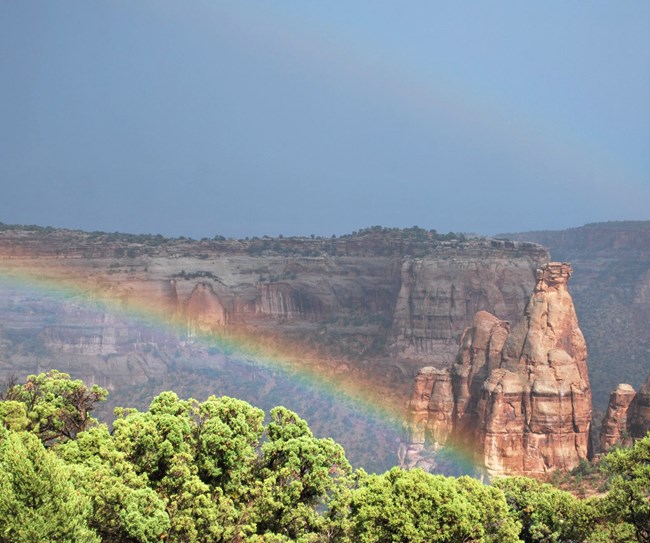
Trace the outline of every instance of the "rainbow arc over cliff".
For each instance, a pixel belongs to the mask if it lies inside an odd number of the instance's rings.
[[[229,325],[193,337],[192,341],[210,350],[215,349],[233,359],[283,373],[288,379],[302,386],[313,389],[325,396],[392,428],[393,432],[401,432],[405,423],[404,416],[406,412],[404,400],[393,397],[384,385],[376,384],[370,377],[347,371],[337,371],[346,361],[326,357],[313,350],[308,350],[304,344],[293,343],[284,338],[261,334],[244,326]],[[187,332],[187,321],[177,316],[170,316],[168,308],[158,300],[151,299],[136,301],[115,298],[108,283],[103,284],[91,275],[84,276],[60,263],[52,261],[46,267],[34,266],[32,259],[22,260],[11,259],[0,261],[0,284],[9,289],[26,292],[35,297],[42,297],[62,303],[69,303],[99,314],[110,314],[135,325],[168,332],[173,329],[181,336]],[[446,446],[444,455],[447,462],[455,465],[460,472],[471,473],[475,471],[472,451],[456,446]]]

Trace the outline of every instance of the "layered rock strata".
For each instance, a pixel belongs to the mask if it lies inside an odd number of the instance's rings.
[[[393,327],[392,354],[406,357],[440,367],[453,363],[457,350],[457,341],[477,311],[486,310],[504,319],[515,319],[521,315],[533,284],[525,291],[521,290],[532,270],[524,263],[518,259],[507,262],[494,258],[488,252],[479,260],[470,261],[460,258],[431,258],[405,259],[401,265],[400,290],[396,300]]]
[[[455,344],[477,308],[484,308],[507,320],[522,311],[534,279],[534,269],[548,260],[547,250],[535,244],[492,240],[440,240],[419,230],[415,239],[406,232],[374,232],[331,239],[291,238],[239,240],[194,240],[14,227],[0,226],[0,319],[4,341],[0,345],[0,380],[7,376],[31,374],[43,367],[63,367],[73,354],[83,372],[74,376],[86,379],[99,378],[117,387],[135,381],[130,371],[157,374],[170,365],[161,353],[173,354],[197,343],[194,338],[207,334],[224,335],[238,331],[267,341],[280,340],[302,354],[354,370],[361,368],[404,398],[424,356],[433,365],[451,364],[455,355]],[[130,316],[143,315],[152,326],[142,326]],[[147,364],[132,362],[146,353]],[[124,366],[116,373],[118,360]]]
[[[408,467],[417,465],[428,447],[435,448],[450,442],[475,450],[476,461],[492,475],[513,474],[534,475],[557,469],[568,470],[590,456],[589,442],[591,422],[591,395],[586,363],[587,351],[567,285],[572,270],[568,264],[554,262],[537,271],[537,282],[524,312],[523,319],[510,331],[508,323],[484,311],[477,313],[473,326],[465,331],[455,363],[446,372],[446,378],[435,372],[435,379],[430,379],[431,368],[424,368],[418,377],[418,386],[409,407],[410,431],[400,453],[401,464]],[[435,390],[428,385],[451,380],[451,397],[446,390],[443,400],[435,399]],[[422,409],[423,398],[430,397],[426,412]],[[450,421],[440,412],[446,408]]]

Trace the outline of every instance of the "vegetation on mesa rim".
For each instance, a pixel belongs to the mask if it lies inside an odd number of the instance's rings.
[[[488,487],[469,477],[451,478],[395,468],[379,476],[351,470],[341,447],[331,440],[315,438],[303,419],[281,406],[271,410],[269,422],[262,411],[242,401],[226,397],[211,397],[203,402],[179,399],[173,392],[164,392],[155,398],[146,412],[119,408],[112,432],[88,415],[107,392],[96,386],[91,387],[53,370],[4,387],[0,403],[0,542],[151,542],[163,540],[177,542],[353,542],[453,542],[650,541],[650,435],[630,449],[610,452],[601,464],[608,479],[608,492],[601,498],[579,499],[567,492],[527,478],[505,478]]]
[[[451,232],[444,234],[440,234],[434,229],[427,230],[416,226],[404,228],[392,227],[383,227],[379,225],[360,229],[349,234],[343,234],[340,238],[365,237],[379,234],[398,238],[425,241],[446,241],[454,239],[465,240],[464,234]],[[81,230],[72,230],[48,226],[7,224],[0,222],[0,231],[22,231],[43,233],[64,232],[82,234],[93,236],[105,236],[109,239],[138,242],[144,242],[154,240],[174,241],[179,240],[193,240],[184,236],[173,238],[165,237],[159,234],[134,234],[119,232],[112,233],[101,231],[86,232]],[[294,236],[286,238],[281,234],[276,237],[264,235],[260,237],[254,236],[252,239],[302,239],[306,240],[313,239],[322,240],[331,238],[321,236]],[[211,239],[219,241],[234,240],[237,238],[227,238],[221,235],[216,235]],[[332,235],[331,239],[337,239],[337,235]],[[209,238],[205,237],[201,239],[206,242]],[[245,240],[251,239],[247,236]]]
[[[318,256],[344,254],[351,249],[348,243],[358,243],[367,244],[380,254],[390,255],[405,244],[410,250],[416,250],[418,254],[425,254],[438,244],[446,242],[462,243],[468,240],[464,234],[451,232],[442,235],[433,229],[428,230],[415,226],[408,228],[398,228],[375,226],[362,229],[338,237],[334,234],[330,237],[316,236],[282,236],[272,237],[267,235],[248,237],[244,239],[227,238],[221,235],[197,240],[183,236],[172,238],[150,234],[109,233],[100,231],[88,232],[30,225],[8,225],[0,222],[0,232],[26,233],[47,236],[53,235],[72,240],[115,244],[119,245],[117,257],[134,257],[138,255],[137,247],[141,249],[189,244],[206,249],[213,248],[228,251],[242,251],[251,255],[273,254],[278,255]],[[352,250],[358,249],[355,245]]]

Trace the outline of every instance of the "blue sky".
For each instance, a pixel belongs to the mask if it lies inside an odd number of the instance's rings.
[[[628,1],[373,2],[101,0],[0,1],[0,222],[192,237],[315,234],[342,234],[368,225],[409,226],[482,233],[565,228],[599,220],[650,219],[650,2]]]

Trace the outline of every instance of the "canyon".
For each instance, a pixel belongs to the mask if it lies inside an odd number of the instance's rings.
[[[488,405],[505,404],[531,384],[514,378],[515,360],[501,367],[505,346],[519,344],[511,338],[539,281],[536,272],[552,260],[571,263],[573,274],[568,286],[589,351],[589,378],[554,347],[546,355],[553,373],[566,373],[564,386],[585,403],[584,383],[590,383],[596,424],[604,417],[610,391],[625,381],[603,426],[607,444],[630,435],[629,413],[643,412],[642,407],[626,407],[650,371],[650,294],[650,222],[600,223],[566,231],[510,234],[494,239],[445,234],[419,229],[370,228],[341,237],[264,237],[238,240],[219,237],[197,240],[0,224],[0,380],[55,368],[108,388],[112,393],[101,417],[108,419],[115,404],[144,407],[157,391],[173,388],[183,395],[201,398],[213,393],[239,396],[266,409],[282,403],[304,415],[317,432],[334,437],[344,445],[354,463],[380,472],[394,464],[405,404],[416,423],[409,427],[412,445],[427,435],[442,443],[458,434],[466,446],[470,426],[477,424],[481,441],[503,450],[505,436],[494,432],[510,415],[494,413],[486,419]],[[302,388],[277,367],[261,367],[238,352],[241,338],[262,352],[271,353],[342,385],[353,385],[376,398],[394,414],[391,431],[313,388]],[[584,416],[576,416],[577,434],[553,442],[557,458],[534,440],[555,418],[536,417],[537,429],[530,434],[524,473],[547,469],[551,462],[565,470],[577,459],[566,452],[571,441],[583,457]],[[565,390],[539,374],[534,405],[540,414],[559,401],[548,391]],[[504,451],[497,463],[482,458],[493,473],[515,469]],[[490,370],[492,374],[482,401],[478,392]],[[568,402],[557,421],[568,425]]]
[[[193,397],[227,393],[251,400],[266,409],[281,403],[307,416],[312,427],[342,442],[352,459],[379,470],[394,464],[397,434],[349,429],[366,424],[340,412],[336,400],[314,412],[313,391],[295,391],[292,381],[275,368],[256,367],[236,352],[242,340],[264,353],[274,353],[344,386],[348,383],[375,397],[400,420],[413,380],[422,364],[446,367],[453,361],[460,336],[477,310],[485,309],[508,321],[522,312],[535,281],[535,270],[550,259],[546,249],[534,243],[488,239],[468,239],[417,229],[384,229],[377,227],[339,238],[256,238],[248,240],[207,239],[194,240],[120,234],[92,233],[33,227],[5,227],[0,229],[0,379],[18,378],[53,367],[108,388],[111,393],[104,417],[114,405],[145,405],[154,393],[165,387]]]

